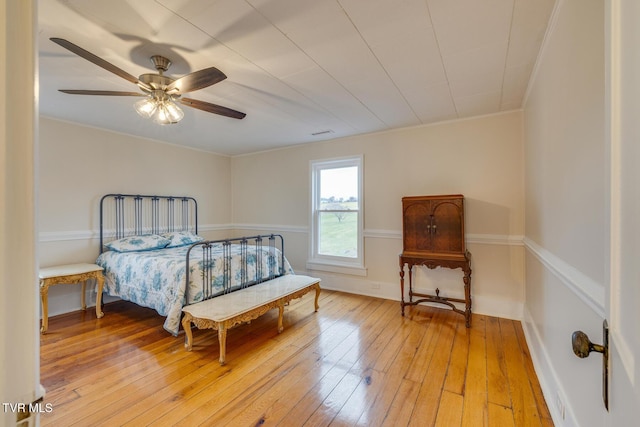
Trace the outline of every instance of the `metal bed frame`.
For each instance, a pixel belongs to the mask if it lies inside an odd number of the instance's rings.
[[[186,256],[186,262],[188,267],[192,251],[202,250],[202,291],[204,300],[245,288],[276,278],[285,274],[284,267],[284,241],[281,234],[267,234],[227,239],[204,241],[193,244],[189,249]],[[216,245],[222,246],[223,276],[224,280],[223,291],[215,293],[212,286],[213,277],[210,267],[213,263],[213,250]],[[240,245],[240,285],[232,286],[230,280],[232,276],[231,249],[232,244]],[[268,248],[270,256],[276,256],[278,247],[280,260],[277,270],[274,264],[263,265],[261,254],[265,249],[264,240],[268,240]],[[252,254],[254,255],[255,264],[255,274],[250,278],[248,264]],[[190,269],[186,268],[186,284],[190,283]],[[189,301],[186,287],[185,292],[185,304]]]
[[[186,253],[185,293],[183,306],[195,301],[189,301],[188,291],[190,280],[190,260],[196,257],[196,251],[201,251],[202,257],[201,275],[203,300],[251,286],[281,276],[285,274],[284,238],[279,234],[260,235],[214,240],[207,240],[192,244]],[[193,197],[183,196],[169,196],[122,194],[107,194],[100,199],[100,253],[105,252],[105,244],[112,240],[116,240],[124,237],[148,234],[159,234],[177,231],[190,231],[197,235],[198,229],[197,201]],[[214,249],[222,247],[224,279],[223,291],[214,293],[212,284],[213,276],[211,266],[213,266]],[[240,245],[240,284],[232,285],[229,278],[234,273],[231,260],[231,245]],[[273,264],[263,265],[261,254],[265,249],[265,245],[274,257],[279,249],[280,260],[276,269]],[[255,274],[250,278],[248,265],[252,257],[255,263]]]
[[[198,219],[197,202],[194,197],[182,196],[170,196],[119,194],[107,194],[100,199],[100,253],[104,252],[105,239],[109,236],[114,240],[129,236],[148,234],[157,234],[176,231],[191,231],[196,234],[198,233]],[[107,225],[113,228],[106,229]]]

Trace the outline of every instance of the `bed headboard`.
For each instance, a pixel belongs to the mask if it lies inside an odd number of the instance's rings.
[[[100,253],[104,252],[104,245],[110,241],[119,239],[124,237],[148,234],[157,234],[176,231],[190,231],[197,234],[198,228],[197,201],[192,197],[181,196],[138,195],[125,194],[107,194],[100,199]]]

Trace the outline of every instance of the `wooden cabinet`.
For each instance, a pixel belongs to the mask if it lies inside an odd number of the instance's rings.
[[[470,253],[466,250],[464,228],[464,197],[460,195],[444,195],[442,196],[422,196],[406,197],[402,198],[403,218],[403,251],[400,257],[400,275],[402,316],[406,305],[414,305],[424,302],[433,302],[446,305],[455,311],[465,316],[466,324],[469,328],[471,319],[471,278]],[[414,266],[425,266],[430,269],[441,267],[454,269],[461,268],[464,274],[463,280],[464,284],[465,298],[453,298],[441,296],[439,288],[435,289],[435,294],[418,293],[413,291],[412,272]],[[404,266],[408,265],[409,277],[409,302],[404,301]],[[465,303],[465,310],[457,309],[456,303]]]
[[[465,254],[463,196],[459,195],[452,196],[432,196],[406,197],[402,199],[403,209],[403,253],[413,255],[448,256],[459,259],[463,259]]]

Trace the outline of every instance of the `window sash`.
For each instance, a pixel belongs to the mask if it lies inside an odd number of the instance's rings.
[[[312,191],[311,198],[311,221],[312,229],[310,241],[310,257],[309,264],[314,264],[315,268],[319,265],[325,264],[330,266],[351,267],[363,269],[363,220],[362,216],[363,190],[363,168],[362,156],[337,159],[316,161],[310,162]],[[322,170],[347,168],[350,167],[357,167],[357,201],[343,202],[334,203],[349,203],[357,205],[349,209],[331,208],[324,207],[321,198]],[[331,213],[353,215],[355,216],[355,248],[348,248],[349,250],[354,249],[355,254],[345,256],[332,253],[321,246],[323,242],[321,216],[331,214]]]

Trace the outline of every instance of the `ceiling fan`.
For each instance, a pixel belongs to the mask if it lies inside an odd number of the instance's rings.
[[[83,58],[113,73],[138,86],[143,92],[108,91],[104,90],[81,90],[59,89],[63,93],[79,95],[128,96],[145,97],[134,105],[136,110],[141,116],[152,119],[159,124],[169,124],[176,123],[182,119],[184,114],[176,103],[211,113],[238,119],[244,118],[246,114],[232,109],[203,101],[181,97],[185,93],[192,92],[212,85],[224,80],[227,76],[215,67],[211,67],[197,71],[176,79],[164,75],[171,64],[170,60],[160,55],[155,55],[150,58],[158,73],[142,74],[137,78],[103,59],[64,39],[58,38],[51,38],[50,40]]]

